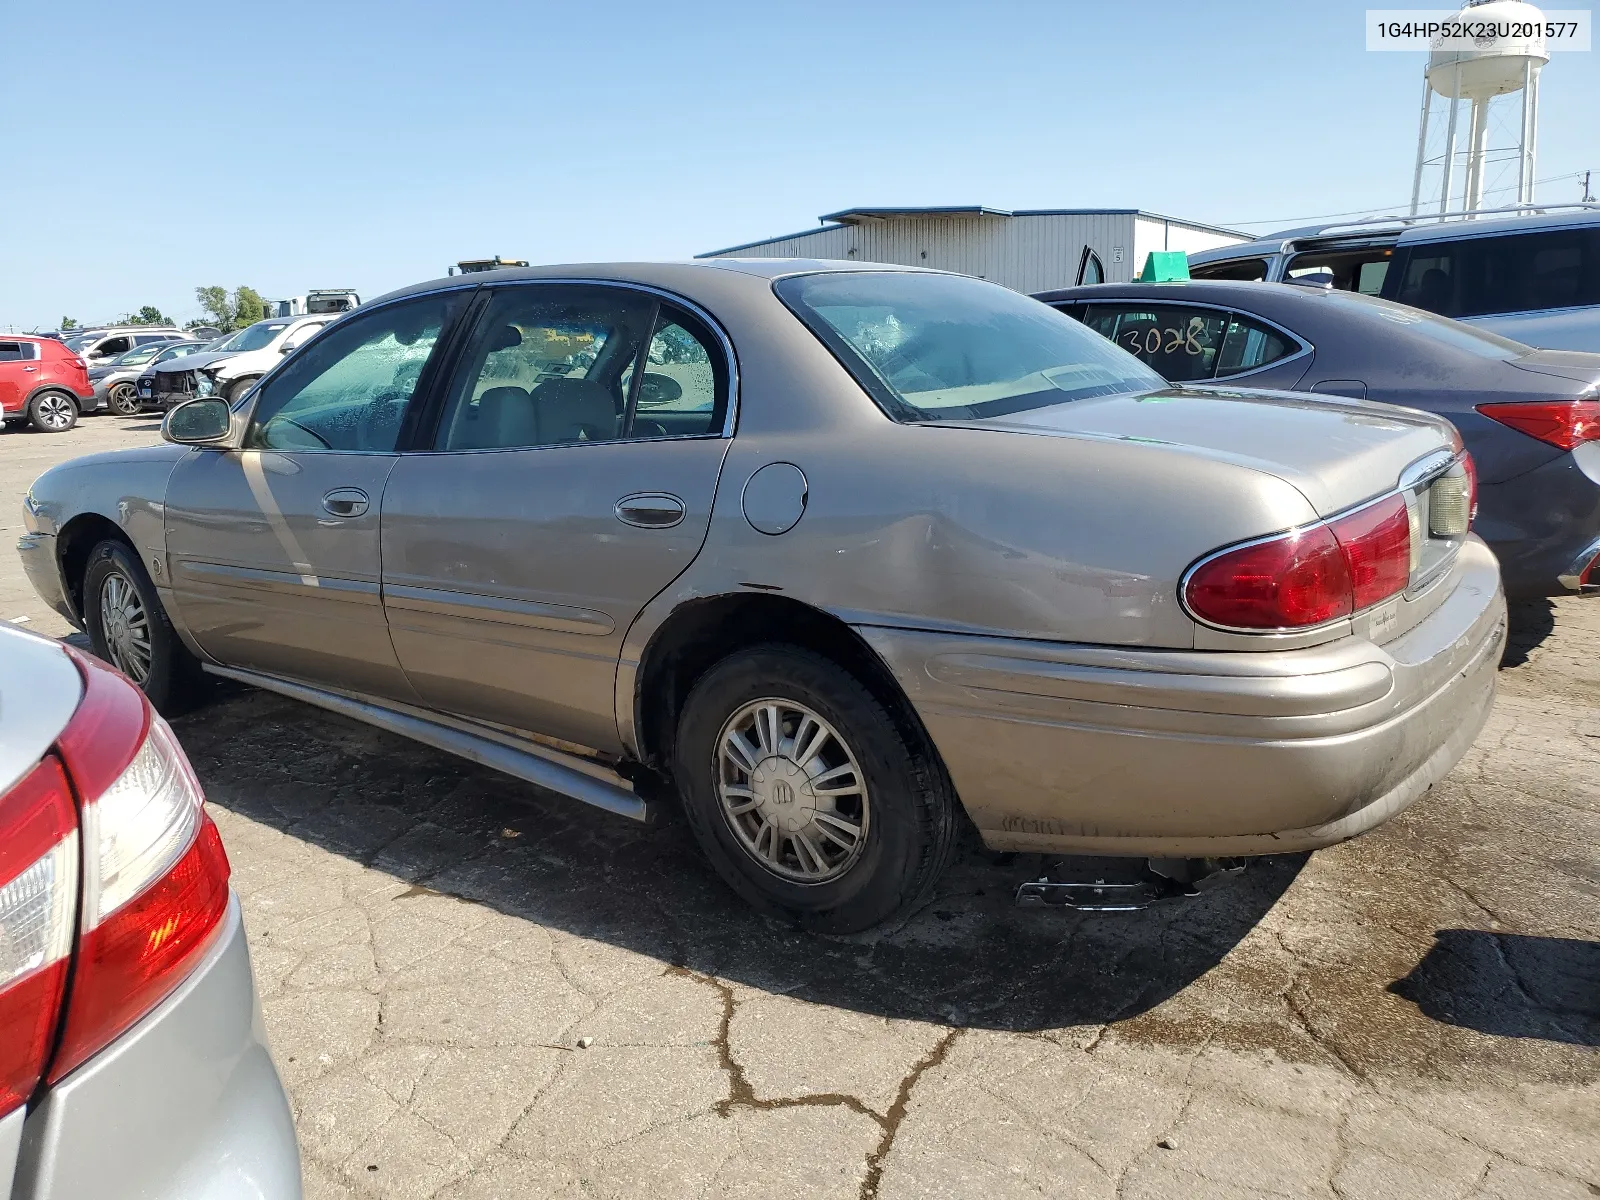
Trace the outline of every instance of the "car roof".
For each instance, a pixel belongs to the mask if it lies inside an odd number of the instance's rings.
[[[1037,293],[1033,297],[1049,303],[1103,299],[1167,300],[1171,302],[1193,301],[1256,307],[1262,302],[1296,303],[1308,300],[1324,293],[1327,289],[1298,284],[1226,280],[1189,280],[1152,283],[1139,282],[1094,284]]]
[[[692,286],[692,281],[712,275],[733,273],[760,279],[773,280],[791,275],[836,272],[891,272],[937,274],[953,274],[919,267],[880,263],[804,258],[762,258],[712,257],[703,259],[543,265],[442,277],[400,288],[375,298],[364,307],[406,296],[440,290],[502,284],[510,281],[548,279],[602,282],[628,282],[668,288]]]
[[[1285,229],[1261,236],[1251,241],[1192,253],[1188,257],[1191,262],[1206,263],[1278,254],[1285,242],[1296,242],[1393,237],[1397,246],[1571,228],[1600,227],[1600,206],[1586,210],[1539,213],[1516,213],[1499,216],[1488,215],[1472,219],[1382,218],[1352,223],[1322,223]]]

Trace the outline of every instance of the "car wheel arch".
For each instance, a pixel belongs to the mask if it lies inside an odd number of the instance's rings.
[[[93,549],[107,539],[123,542],[137,556],[139,552],[127,532],[112,520],[97,512],[86,512],[73,516],[57,534],[57,559],[66,596],[79,623],[85,618],[83,584]]]
[[[686,601],[676,607],[649,640],[635,676],[633,707],[639,755],[647,765],[660,769],[671,760],[676,728],[691,688],[706,671],[729,655],[756,645],[789,644],[821,654],[855,676],[910,735],[925,743],[937,758],[937,750],[904,691],[882,658],[852,627],[834,615],[793,598],[765,593],[732,593]]]

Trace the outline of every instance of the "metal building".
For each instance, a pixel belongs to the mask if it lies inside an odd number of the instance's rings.
[[[1092,282],[1126,282],[1134,278],[1152,249],[1196,252],[1246,241],[1248,236],[1232,230],[1131,209],[1024,210],[1015,212],[979,206],[916,208],[858,208],[825,215],[820,229],[720,249],[696,257],[795,257],[883,262],[939,268],[982,277],[1023,292],[1034,292]]]

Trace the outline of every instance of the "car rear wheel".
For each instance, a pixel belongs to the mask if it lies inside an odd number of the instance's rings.
[[[140,412],[141,406],[135,385],[130,382],[122,382],[110,389],[107,399],[108,405],[113,412],[121,416],[135,416]]]
[[[41,432],[56,433],[68,431],[77,423],[79,412],[75,399],[66,392],[52,390],[42,392],[35,396],[29,404],[29,419],[35,429]]]
[[[238,403],[257,381],[256,377],[238,380],[227,389],[226,396],[227,400],[230,405]]]
[[[937,756],[920,732],[905,728],[855,677],[827,658],[797,647],[766,645],[735,653],[708,670],[690,692],[677,733],[675,772],[689,825],[720,876],[748,902],[820,932],[852,933],[909,912],[925,900],[950,860],[954,842],[957,799]]]
[[[82,587],[85,625],[94,653],[129,677],[164,716],[184,712],[203,699],[208,683],[199,663],[179,639],[140,560],[125,543],[109,539],[98,544],[91,552]]]

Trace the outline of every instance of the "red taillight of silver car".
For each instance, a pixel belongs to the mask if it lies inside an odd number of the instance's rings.
[[[26,1101],[44,1077],[54,1083],[99,1051],[156,1006],[187,976],[219,926],[227,907],[229,867],[215,827],[204,810],[202,791],[171,731],[130,683],[103,665],[73,653],[85,682],[84,697],[55,750],[0,800],[0,1116]]]
[[[1354,614],[1405,591],[1421,568],[1421,546],[1428,537],[1459,538],[1467,534],[1476,505],[1476,472],[1469,455],[1462,453],[1446,472],[1409,500],[1406,493],[1395,493],[1335,519],[1219,551],[1189,570],[1182,588],[1183,602],[1194,617],[1213,626],[1250,631],[1307,629]]]

